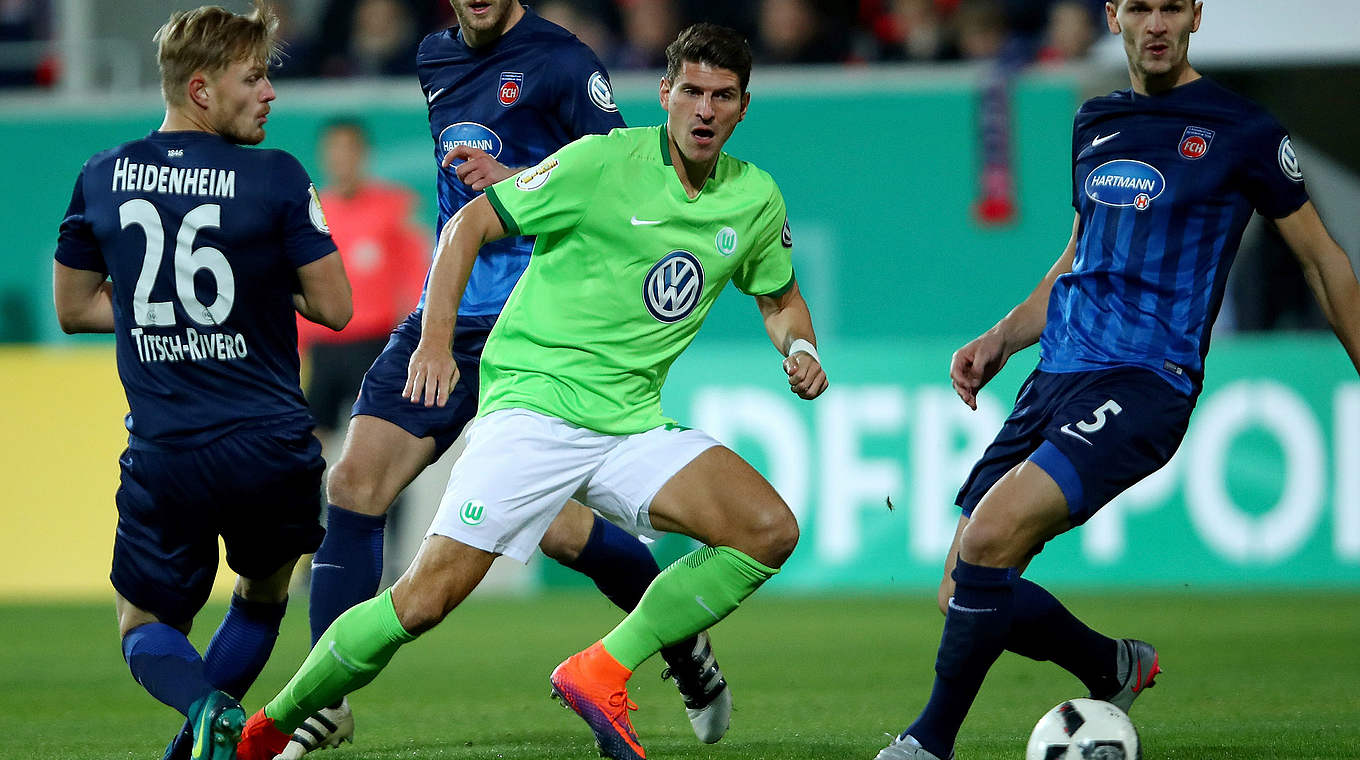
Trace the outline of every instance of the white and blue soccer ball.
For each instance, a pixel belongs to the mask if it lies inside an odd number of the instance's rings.
[[[1092,699],[1080,698],[1066,701],[1049,710],[1037,723],[1028,742],[1026,754],[1027,760],[1141,760],[1141,745],[1137,731],[1125,713],[1110,703]]]

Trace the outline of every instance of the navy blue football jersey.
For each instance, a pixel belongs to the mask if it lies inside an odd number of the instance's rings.
[[[55,259],[68,267],[107,273],[112,279],[117,363],[130,408],[126,421],[132,445],[195,445],[245,426],[309,424],[310,418],[299,384],[299,360],[292,294],[298,289],[297,269],[335,251],[317,197],[303,166],[285,151],[241,147],[203,131],[158,132],[92,156],[82,169],[60,230]]]
[[[509,168],[532,167],[564,145],[586,134],[602,134],[624,125],[614,102],[608,73],[592,51],[569,32],[526,9],[524,17],[493,45],[477,49],[467,46],[455,27],[432,34],[423,39],[417,55],[418,75],[427,101],[437,174],[438,230],[461,208],[480,194],[458,179],[454,167],[438,168],[446,152],[460,143],[482,149]],[[465,315],[498,315],[529,260],[533,238],[511,237],[487,245],[480,250],[458,312]]]
[[[1253,210],[1273,219],[1287,216],[1308,201],[1297,159],[1285,129],[1263,108],[1203,77],[1162,94],[1147,97],[1126,89],[1087,101],[1075,117],[1073,137],[1073,204],[1080,217],[1072,272],[1059,277],[1053,288],[1042,338],[1040,370],[1067,372],[1130,365],[1148,367],[1188,394],[1200,388],[1211,329],[1220,307],[1229,270]]]

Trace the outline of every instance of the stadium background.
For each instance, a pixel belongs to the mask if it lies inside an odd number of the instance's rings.
[[[1117,44],[1079,62],[1015,73],[1010,124],[1016,220],[1006,225],[982,225],[971,211],[979,193],[981,88],[996,69],[985,63],[758,68],[752,82],[753,107],[728,150],[771,171],[788,199],[799,277],[812,308],[833,390],[809,405],[789,396],[750,299],[724,295],[695,347],[675,366],[664,400],[669,414],[726,440],[770,477],[801,517],[804,541],[770,592],[916,592],[933,586],[954,524],[953,494],[975,455],[997,427],[1035,354],[1017,355],[973,414],[954,399],[945,374],[950,353],[1024,296],[1062,248],[1071,219],[1068,170],[1071,113],[1084,97],[1123,85]],[[1360,589],[1360,384],[1336,341],[1326,331],[1245,332],[1231,301],[1210,357],[1207,384],[1185,445],[1170,466],[1105,509],[1085,530],[1055,541],[1035,563],[1036,577],[1064,577],[1066,586]],[[0,598],[106,598],[123,402],[108,339],[61,336],[50,310],[50,252],[74,176],[90,152],[139,136],[160,122],[161,102],[145,77],[105,69],[96,55],[82,84],[75,73],[46,90],[0,94],[0,143],[8,147],[0,185],[0,338],[0,391],[10,412],[0,459],[6,532],[0,559]],[[1317,0],[1262,18],[1266,3],[1210,3],[1191,58],[1205,71],[1261,100],[1290,125],[1314,196],[1334,234],[1353,257],[1360,252],[1360,159],[1355,138],[1360,51],[1342,30],[1360,28],[1360,12],[1348,3]],[[280,79],[266,146],[291,150],[323,184],[313,140],[321,123],[335,115],[360,113],[375,131],[375,172],[418,189],[433,220],[428,132],[420,94],[412,78],[326,82]],[[630,125],[658,122],[654,70],[616,72],[616,100]],[[578,582],[545,562],[506,570],[496,579],[499,588],[520,591]],[[144,52],[146,34],[174,3],[144,3],[128,16],[146,15],[129,48]],[[432,510],[442,486],[442,471],[419,480],[407,508]],[[53,6],[101,16],[101,2],[66,0]],[[664,543],[662,554],[681,551],[679,540]],[[1237,277],[1268,277],[1257,267]],[[1239,294],[1261,283],[1235,282]]]

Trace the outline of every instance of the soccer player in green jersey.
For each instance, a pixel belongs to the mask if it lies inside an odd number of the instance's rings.
[[[750,50],[745,40],[730,29],[701,23],[683,32],[668,49],[668,67],[658,95],[668,118],[662,127],[623,129],[580,139],[465,206],[443,229],[430,281],[420,344],[411,357],[405,394],[414,404],[443,405],[459,372],[449,350],[457,308],[478,248],[511,233],[537,236],[531,262],[492,332],[483,355],[480,411],[423,546],[407,572],[388,592],[339,616],[283,691],[248,722],[239,752],[242,760],[270,760],[308,714],[371,681],[401,646],[437,624],[474,589],[500,554],[525,562],[570,496],[638,535],[680,532],[706,544],[660,573],[633,612],[603,639],[559,665],[550,678],[554,695],[588,722],[604,755],[621,760],[646,757],[630,721],[626,683],[633,670],[664,646],[685,639],[726,617],[782,565],[797,543],[798,526],[786,503],[750,465],[701,431],[686,428],[661,414],[660,391],[670,365],[691,341],[727,280],[755,298],[771,340],[781,352],[791,391],[812,400],[828,387],[815,347],[811,316],[794,278],[784,199],[770,175],[721,151],[749,106]]]

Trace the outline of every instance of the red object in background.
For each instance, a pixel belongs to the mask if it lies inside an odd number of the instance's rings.
[[[985,79],[978,105],[979,142],[982,169],[979,179],[979,196],[974,206],[974,213],[981,224],[992,226],[1006,225],[1016,221],[1018,213],[1014,172],[1013,168],[1012,123],[1013,118],[1011,90],[1015,69],[1002,60],[995,61]]]
[[[59,81],[61,72],[61,58],[55,54],[48,54],[40,60],[34,72],[34,78],[36,86],[48,88],[53,87]]]
[[[1015,220],[1017,212],[1014,196],[1013,179],[1008,165],[994,165],[985,168],[982,179],[982,193],[974,208],[976,218],[982,223],[988,225],[1003,225]]]
[[[304,353],[312,342],[343,343],[383,337],[416,305],[428,266],[433,241],[431,235],[410,221],[415,202],[414,194],[404,187],[369,180],[352,197],[346,197],[326,190],[320,193],[321,204],[333,239],[340,253],[352,288],[354,309],[353,317],[345,329],[337,333],[298,316],[299,349]]]
[[[891,11],[891,0],[859,0],[859,23],[870,30],[875,38],[882,42],[893,44],[899,44],[904,40],[907,30],[901,28],[898,18]],[[936,12],[942,19],[948,18],[956,10],[960,0],[934,0],[933,4]]]
[[[1012,199],[1002,196],[983,198],[975,206],[974,211],[979,222],[988,225],[1000,225],[1007,224],[1014,220],[1016,215],[1016,210]]]

